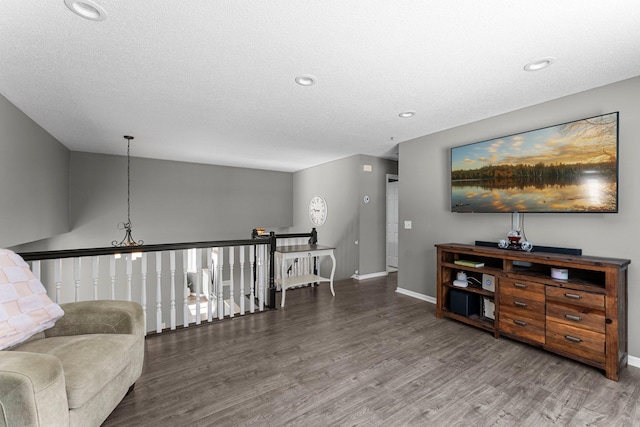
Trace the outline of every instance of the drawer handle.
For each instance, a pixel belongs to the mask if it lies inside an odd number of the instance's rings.
[[[577,316],[569,314],[565,314],[564,317],[569,320],[577,322],[579,322],[583,319],[579,316]]]
[[[518,307],[527,307],[527,304],[519,301],[514,301],[514,305]]]
[[[523,289],[527,288],[527,285],[519,283],[514,283],[514,287],[520,288]]]
[[[580,299],[582,298],[581,295],[574,294],[570,293],[565,293],[564,296],[571,299]]]
[[[564,335],[565,339],[571,342],[576,343],[581,343],[582,341],[582,339],[575,337],[574,337],[570,335]]]
[[[516,325],[523,326],[527,326],[527,322],[525,322],[521,320],[514,319],[513,321]]]

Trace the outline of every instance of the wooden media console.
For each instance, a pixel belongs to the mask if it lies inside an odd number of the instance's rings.
[[[607,378],[618,382],[621,369],[626,366],[628,354],[627,300],[627,281],[629,260],[622,259],[537,252],[528,252],[461,244],[437,244],[437,318],[451,318],[493,333],[496,338],[503,336],[518,340],[604,370]],[[481,305],[465,314],[450,305],[452,294],[458,300],[461,295],[474,297],[468,299]],[[568,270],[568,278],[564,280],[551,278],[551,268]],[[468,287],[458,287],[453,284],[460,272],[467,274]],[[490,289],[481,283],[491,277],[495,278]],[[467,261],[480,267],[463,266],[455,261]],[[486,307],[491,307],[492,313],[486,312]]]

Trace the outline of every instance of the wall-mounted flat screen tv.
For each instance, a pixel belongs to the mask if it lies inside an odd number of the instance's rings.
[[[618,206],[618,112],[614,112],[530,131],[452,148],[451,153],[451,212],[498,213],[502,212],[587,213],[617,213]]]

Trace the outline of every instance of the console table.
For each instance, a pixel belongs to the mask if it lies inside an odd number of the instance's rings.
[[[615,381],[619,379],[620,370],[627,365],[628,354],[627,283],[629,260],[603,257],[579,256],[539,252],[526,252],[460,244],[437,244],[437,299],[436,316],[450,318],[492,332],[496,338],[503,336],[518,340],[604,370],[607,378]],[[467,315],[456,312],[450,301],[453,294],[464,302],[482,303]],[[459,272],[463,272],[470,278],[468,287],[455,287],[453,282]],[[568,270],[567,280],[551,278],[551,268]],[[482,287],[492,275],[494,288]],[[485,306],[493,307],[493,313],[483,312]]]
[[[282,289],[281,307],[285,307],[286,289],[288,288],[308,283],[329,282],[332,295],[335,296],[333,282],[336,266],[336,262],[333,247],[322,246],[315,244],[305,244],[301,245],[294,245],[277,247],[275,253],[276,258],[280,258],[281,262],[281,277],[275,281]],[[330,278],[323,277],[318,274],[306,274],[298,276],[286,277],[286,260],[307,257],[321,257],[328,256],[332,259],[332,268]]]

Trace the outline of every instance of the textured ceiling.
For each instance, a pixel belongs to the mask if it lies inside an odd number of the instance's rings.
[[[585,90],[640,75],[640,1],[551,0],[525,1],[429,0],[385,1],[381,0],[239,1],[94,0],[106,10],[108,19],[98,22],[85,20],[70,11],[61,0],[0,0],[0,93],[71,150],[124,155],[126,151],[125,134],[133,135],[132,156],[286,171],[295,171],[355,154],[393,158],[399,142]],[[525,72],[522,67],[533,58],[555,56],[554,65],[538,72]],[[293,79],[302,73],[318,77],[315,86],[299,87]],[[416,111],[414,118],[402,119],[397,114],[407,110]]]

